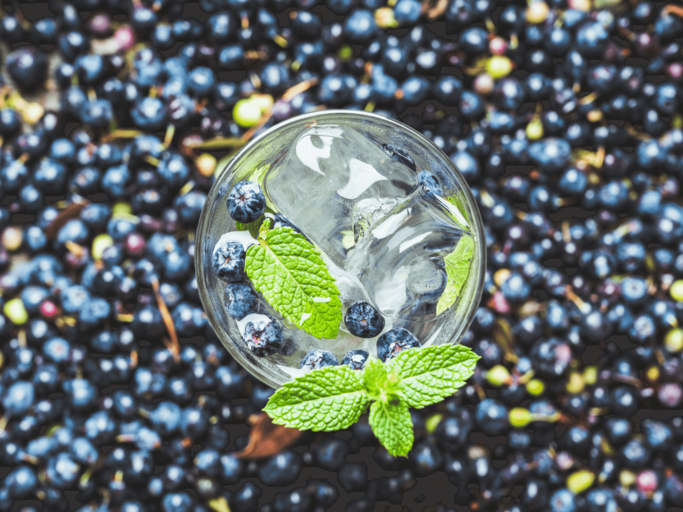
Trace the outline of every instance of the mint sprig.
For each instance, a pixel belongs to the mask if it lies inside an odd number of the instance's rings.
[[[460,239],[453,252],[444,258],[445,269],[447,274],[447,284],[442,294],[437,303],[436,312],[437,316],[447,310],[455,303],[468,276],[475,248],[473,238],[467,235],[463,235]]]
[[[261,292],[270,305],[296,326],[315,337],[332,339],[336,338],[342,317],[340,293],[317,249],[301,234],[288,227],[280,227],[269,230],[271,220],[266,219],[260,227],[258,237],[258,244],[250,246],[246,255],[245,270],[256,290]]]
[[[364,371],[358,372],[345,365],[326,367],[309,372],[284,385],[273,394],[264,410],[272,419],[274,423],[302,430],[329,431],[348,428],[370,407],[369,423],[380,442],[392,456],[407,456],[413,444],[413,431],[409,407],[421,408],[438,402],[457,391],[473,373],[479,356],[466,347],[457,345],[440,345],[404,351],[385,364],[374,358],[368,359]]]
[[[308,373],[284,385],[270,398],[264,410],[272,418],[274,423],[301,430],[328,431],[344,429],[355,423],[366,408],[369,401],[369,397],[358,374],[347,365],[328,367]]]

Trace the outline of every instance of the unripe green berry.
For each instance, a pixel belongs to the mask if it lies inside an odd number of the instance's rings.
[[[495,386],[501,386],[509,381],[510,377],[509,371],[502,365],[496,365],[488,371],[486,377],[489,383]]]
[[[664,343],[666,350],[671,353],[677,353],[683,350],[683,329],[678,328],[674,329],[671,329],[667,334],[665,338]]]
[[[595,475],[591,471],[585,470],[580,470],[570,475],[567,480],[567,488],[575,494],[578,494],[589,488],[593,483],[595,479]]]
[[[5,315],[16,325],[21,325],[25,324],[28,320],[28,314],[24,306],[23,301],[19,298],[15,298],[8,301],[4,306],[3,310]]]
[[[509,413],[509,419],[511,426],[519,428],[527,426],[530,422],[534,420],[534,416],[529,410],[524,408],[519,407],[517,408],[513,408]]]
[[[537,379],[531,379],[526,385],[527,392],[533,396],[538,396],[544,393],[544,384],[541,380]]]
[[[677,301],[683,301],[683,280],[676,280],[671,286],[669,291],[672,298]]]
[[[233,109],[233,118],[237,124],[245,128],[249,128],[255,126],[261,118],[261,110],[257,104],[250,99],[240,99],[235,105]]]

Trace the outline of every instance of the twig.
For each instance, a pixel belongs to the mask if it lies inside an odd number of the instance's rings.
[[[177,363],[179,361],[180,353],[180,346],[172,317],[164,300],[160,292],[158,279],[155,277],[152,278],[152,286],[162,318],[171,339],[167,346],[172,353]]]

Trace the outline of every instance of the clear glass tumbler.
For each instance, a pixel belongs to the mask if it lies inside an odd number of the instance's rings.
[[[343,273],[348,246],[358,242],[359,236],[372,236],[358,227],[373,214],[363,220],[363,208],[374,207],[378,212],[404,201],[404,215],[393,215],[392,237],[376,240],[379,230],[374,230],[375,238],[362,250],[356,249],[355,258],[371,262],[375,250],[379,258],[390,253],[394,266],[385,271],[367,272],[368,292],[380,302],[382,312],[401,327],[400,311],[416,310],[417,305],[406,306],[403,302],[408,271],[400,265],[410,257],[414,260],[421,257],[422,238],[439,240],[440,233],[431,229],[420,232],[421,221],[433,222],[428,218],[419,217],[418,209],[408,206],[418,177],[405,176],[415,184],[398,183],[394,190],[407,195],[397,199],[372,197],[372,187],[379,181],[385,191],[392,187],[369,163],[371,152],[376,161],[378,147],[386,143],[401,148],[411,155],[419,171],[424,169],[437,177],[445,197],[458,197],[468,219],[467,234],[474,239],[474,252],[468,276],[454,305],[440,315],[426,314],[424,324],[413,328],[423,346],[459,342],[472,320],[481,299],[485,271],[486,251],[482,221],[475,201],[465,180],[448,157],[422,134],[395,120],[367,112],[329,110],[299,116],[277,125],[253,139],[232,158],[226,168],[220,172],[209,194],[198,225],[195,261],[200,296],[209,320],[217,335],[233,357],[256,378],[275,388],[301,374],[299,364],[303,353],[319,348],[332,351],[340,360],[349,349],[363,349],[375,355],[375,341],[355,338],[340,329],[337,340],[319,340],[296,330],[285,322],[286,332],[285,344],[279,353],[260,358],[251,353],[244,342],[237,322],[227,314],[224,302],[225,283],[212,272],[212,257],[215,245],[223,235],[236,230],[236,222],[229,216],[226,204],[227,196],[237,182],[249,179],[259,169],[269,169],[259,177],[265,194],[270,201],[279,202],[281,209],[324,254],[329,267]],[[329,201],[324,194],[326,185],[337,187],[339,183],[345,183]],[[387,157],[388,167],[397,165]],[[339,285],[344,300],[344,282]],[[323,236],[327,228],[331,236]],[[408,240],[409,233],[418,234]]]

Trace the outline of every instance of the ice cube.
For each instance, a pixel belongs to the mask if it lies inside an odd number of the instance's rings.
[[[366,211],[365,207],[359,209],[359,205],[370,198],[389,200],[391,207],[398,206],[401,200],[417,193],[417,178],[414,172],[395,162],[372,141],[357,130],[338,126],[313,127],[306,129],[297,139],[278,165],[274,165],[264,179],[264,190],[279,212],[296,225],[338,265],[343,267],[349,245],[348,234],[354,227],[354,211],[358,221]],[[384,215],[384,207],[378,215]],[[374,224],[374,217],[368,225]]]
[[[430,302],[437,300],[445,288],[447,277],[445,270],[434,261],[425,258],[413,262],[409,269],[407,280],[407,287],[410,292],[415,298],[419,298],[425,301]]]
[[[365,234],[370,232],[384,222],[387,218],[391,217],[403,202],[397,198],[368,198],[359,201],[355,204],[351,215],[353,223],[354,241],[358,242]]]
[[[349,169],[350,175],[348,183],[342,188],[338,190],[338,194],[343,198],[352,200],[358,198],[375,183],[379,181],[387,180],[388,179],[378,172],[373,166],[354,158],[349,160]]]

